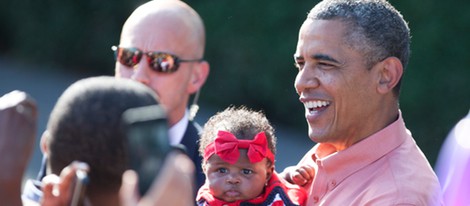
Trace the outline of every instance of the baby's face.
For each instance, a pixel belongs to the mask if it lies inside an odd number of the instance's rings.
[[[239,200],[249,200],[256,197],[262,193],[266,182],[267,182],[273,171],[273,166],[267,162],[269,161],[265,157],[262,161],[255,163],[250,163],[248,158],[246,149],[240,149],[240,155],[238,160],[235,164],[231,164],[222,160],[218,155],[214,154],[208,159],[205,165],[205,172],[211,193],[218,199],[228,202],[233,202]]]

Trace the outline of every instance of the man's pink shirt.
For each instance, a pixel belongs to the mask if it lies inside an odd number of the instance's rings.
[[[432,168],[424,155],[415,142],[410,133],[406,128],[400,112],[397,120],[385,128],[342,151],[336,152],[329,146],[320,143],[314,146],[303,158],[299,163],[313,165],[316,172],[313,182],[305,186],[308,194],[307,205],[331,205],[336,206],[357,205],[361,206],[372,205],[386,206],[391,205],[424,205],[429,206],[442,205],[442,194],[438,180]],[[317,153],[322,153],[323,158],[317,158]]]

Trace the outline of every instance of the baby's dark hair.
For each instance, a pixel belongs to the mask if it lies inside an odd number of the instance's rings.
[[[231,133],[237,137],[237,139],[251,140],[260,132],[265,132],[269,148],[275,156],[276,150],[276,143],[277,139],[274,133],[274,129],[264,114],[264,113],[251,110],[244,106],[236,107],[232,106],[216,114],[209,119],[204,126],[201,136],[199,146],[199,152],[202,157],[204,155],[204,151],[208,144],[214,141],[219,130],[223,130]]]

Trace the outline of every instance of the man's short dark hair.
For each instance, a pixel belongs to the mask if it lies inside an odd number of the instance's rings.
[[[310,11],[307,18],[319,20],[339,20],[345,23],[346,27],[343,42],[354,50],[364,54],[366,67],[370,68],[378,62],[392,56],[400,59],[404,70],[408,64],[410,53],[410,30],[402,15],[386,0],[323,0]],[[397,95],[399,94],[401,79],[394,90]]]
[[[142,84],[128,79],[116,79],[112,77],[94,77],[77,81],[68,88],[58,100],[50,116],[47,128],[49,134],[47,143],[49,154],[48,159],[52,173],[60,174],[61,170],[75,160],[86,162],[90,167],[90,182],[87,188],[87,194],[119,192],[123,172],[127,169],[127,155],[125,149],[125,135],[121,120],[121,113],[130,108],[157,104],[157,98],[153,91]]]

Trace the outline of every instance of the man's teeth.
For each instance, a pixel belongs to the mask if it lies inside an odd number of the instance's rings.
[[[313,109],[329,105],[330,103],[326,101],[309,101],[305,103],[305,107],[309,109]]]

